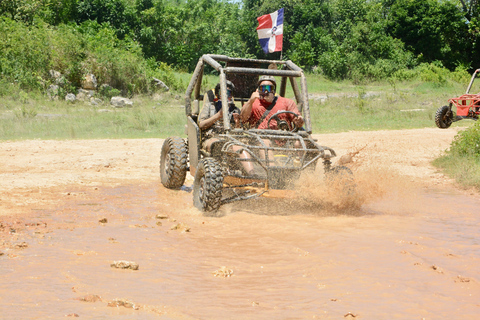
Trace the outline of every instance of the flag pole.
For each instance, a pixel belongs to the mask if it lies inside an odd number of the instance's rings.
[[[286,21],[282,20],[283,25],[282,32],[282,45],[280,57],[280,61],[284,60],[282,59],[283,57],[283,36],[284,32],[285,22]]]

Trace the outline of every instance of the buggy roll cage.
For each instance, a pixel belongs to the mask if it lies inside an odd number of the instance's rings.
[[[204,68],[207,63],[219,73],[220,81],[220,87],[223,115],[223,122],[224,128],[227,132],[232,130],[229,119],[227,93],[227,89],[226,85],[227,75],[263,75],[278,76],[282,77],[280,85],[279,95],[284,97],[286,92],[287,78],[289,79],[293,90],[299,111],[303,114],[305,131],[310,134],[312,133],[306,78],[303,70],[291,61],[234,58],[223,55],[206,54],[200,57],[186,91],[185,98],[185,107],[186,115],[191,117],[199,115],[200,109],[200,101],[203,97],[200,92]],[[239,97],[235,96],[235,98],[241,101],[247,101],[250,97],[251,91],[247,94],[245,93]],[[277,69],[262,68],[258,67],[260,64],[277,65]],[[297,83],[295,78],[300,78],[300,89]],[[237,66],[229,66],[230,63]],[[219,63],[224,62],[225,66]]]

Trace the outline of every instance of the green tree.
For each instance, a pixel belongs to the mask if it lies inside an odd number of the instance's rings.
[[[78,0],[45,0],[42,10],[41,14],[44,19],[48,23],[52,25],[58,25],[62,23],[67,23],[76,21],[78,12],[77,8],[78,4]]]
[[[446,67],[452,70],[460,64],[470,61],[469,53],[472,49],[472,44],[467,41],[468,27],[463,14],[453,2],[432,0],[396,0],[390,7],[388,11],[388,18],[387,30],[390,35],[401,40],[405,43],[407,49],[415,54],[418,58],[420,62],[432,62],[437,60],[442,62]]]
[[[44,5],[44,0],[0,0],[0,15],[9,16],[12,20],[21,21],[28,24],[32,23],[38,11],[42,9]]]
[[[115,29],[118,37],[122,38],[137,28],[136,12],[134,6],[128,3],[128,6],[124,0],[78,0],[77,9],[77,22],[81,23],[85,21],[92,20],[96,21],[100,24],[107,22]]]

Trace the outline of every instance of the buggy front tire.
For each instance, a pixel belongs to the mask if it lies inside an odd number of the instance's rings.
[[[356,186],[354,178],[352,171],[348,167],[344,166],[336,166],[330,169],[326,174],[326,178],[328,186],[334,188],[344,196],[352,197],[355,194]]]
[[[186,177],[188,157],[187,147],[184,139],[177,137],[171,137],[166,139],[162,147],[160,161],[160,175],[162,184],[167,188],[172,189],[179,189],[184,183]]]
[[[215,214],[218,210],[221,204],[223,184],[223,173],[220,165],[214,158],[204,158],[199,162],[194,179],[193,190],[193,201],[195,207],[204,212],[204,215],[211,215],[215,216]]]
[[[453,121],[453,114],[450,107],[446,105],[437,109],[435,117],[435,122],[438,128],[445,129],[450,127]]]

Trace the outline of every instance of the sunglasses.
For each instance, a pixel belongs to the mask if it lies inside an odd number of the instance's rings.
[[[275,86],[271,85],[260,85],[259,88],[259,92],[263,93],[267,92],[265,93],[270,93],[275,91]]]

